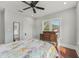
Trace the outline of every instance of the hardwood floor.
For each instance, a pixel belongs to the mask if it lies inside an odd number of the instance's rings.
[[[60,46],[59,45],[58,49],[63,58],[78,58],[78,56],[76,50],[64,47]]]

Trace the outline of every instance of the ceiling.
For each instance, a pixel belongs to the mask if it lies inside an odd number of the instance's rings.
[[[73,7],[77,4],[76,3],[75,1],[66,1],[64,5],[64,1],[39,1],[39,4],[38,2],[37,6],[44,7],[45,8],[44,12],[43,10],[36,9],[37,13],[35,14],[34,14],[32,9],[31,8],[27,10],[23,11],[23,13],[18,11],[21,10],[24,8],[28,7],[29,6],[20,1],[0,1],[0,6],[6,9],[7,9],[12,12],[20,14],[31,17],[40,17],[53,13],[63,10],[69,8]],[[28,2],[30,2],[29,0]]]

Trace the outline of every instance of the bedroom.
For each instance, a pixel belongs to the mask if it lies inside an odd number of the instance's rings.
[[[8,58],[12,58],[13,56],[13,58],[28,57],[26,58],[31,57],[38,57],[43,58],[47,57],[51,58],[51,57],[53,58],[58,57],[70,57],[70,58],[74,57],[78,57],[79,55],[79,47],[78,49],[79,43],[79,36],[78,38],[79,33],[78,29],[79,29],[78,25],[79,25],[78,23],[79,21],[78,22],[79,16],[78,18],[79,12],[79,2],[77,1],[41,1],[37,2],[37,4],[36,6],[42,7],[42,10],[40,9],[35,8],[35,6],[32,6],[33,7],[28,9],[25,8],[29,7],[29,4],[26,4],[28,3],[31,3],[31,5],[33,5],[34,1],[33,3],[30,2],[32,1],[25,1],[28,2],[26,3],[25,2],[21,1],[0,1],[0,45],[1,43],[0,48],[0,57]],[[54,29],[51,24],[56,24],[57,21],[58,26],[57,31],[58,29],[57,33],[52,32],[53,28]],[[65,52],[66,54],[59,53],[61,54],[57,53],[61,51],[57,50],[59,51],[57,52],[56,48],[58,48],[62,50],[62,49],[64,50],[60,52],[63,52],[67,49],[67,52]],[[43,24],[45,23],[47,24],[47,27],[45,30],[44,28],[46,25]],[[34,7],[36,11],[36,13],[34,12],[32,8],[33,8]],[[50,40],[49,36],[50,34],[55,36],[51,36],[51,38]],[[51,39],[54,38],[53,41],[54,41],[52,44],[51,40],[52,41]],[[14,35],[15,32],[18,33],[18,35]],[[51,44],[54,47],[50,48]],[[17,30],[15,31],[14,30],[17,28]],[[50,50],[53,49],[53,52]],[[44,32],[46,33],[48,34],[44,34]],[[74,54],[74,55],[72,54],[73,52]],[[48,36],[43,36],[46,35]],[[31,47],[32,49],[29,48]],[[44,11],[43,9],[44,7]],[[40,47],[41,45],[41,49]],[[66,48],[64,48],[65,46]],[[56,51],[54,51],[55,49]],[[16,53],[17,51],[17,55]],[[62,54],[62,56],[60,55]],[[47,40],[44,40],[45,39]],[[62,47],[59,47],[60,46]],[[43,48],[44,47],[46,48]],[[50,52],[47,52],[48,51]]]

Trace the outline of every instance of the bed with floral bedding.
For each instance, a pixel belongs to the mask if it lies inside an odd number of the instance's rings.
[[[10,43],[6,44],[4,44],[0,45],[0,58],[55,58],[57,56],[57,52],[54,46],[51,44],[47,42],[36,39],[31,39],[27,40],[22,40]]]

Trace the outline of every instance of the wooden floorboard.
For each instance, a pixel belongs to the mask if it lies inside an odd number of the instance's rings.
[[[58,49],[60,53],[63,57],[64,58],[78,58],[78,56],[76,50],[65,47],[61,46],[59,46]]]

